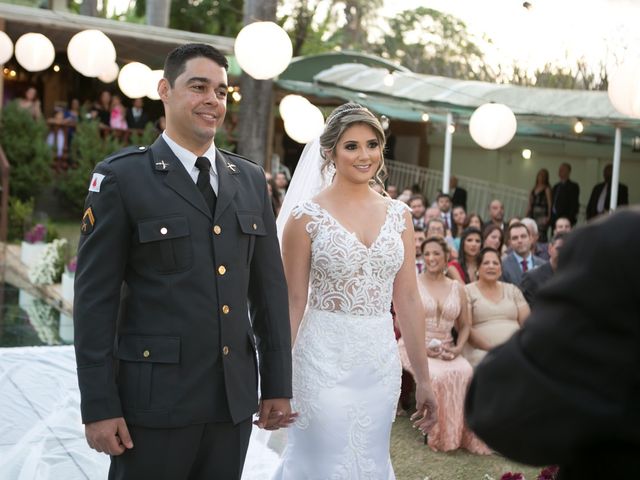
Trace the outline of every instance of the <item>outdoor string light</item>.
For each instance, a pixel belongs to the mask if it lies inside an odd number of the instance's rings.
[[[13,56],[13,52],[14,48],[13,43],[8,35],[4,32],[0,30],[0,65],[4,64]]]
[[[147,65],[137,62],[132,62],[122,67],[118,76],[118,85],[121,91],[128,97],[134,99],[146,96],[148,92],[148,84],[147,79],[151,74],[151,70]]]
[[[93,29],[80,31],[72,37],[67,46],[67,56],[71,65],[79,72],[86,77],[97,77],[107,70],[111,71],[112,65],[116,60],[116,51],[112,42],[103,32]]]
[[[41,34],[31,32],[21,36],[16,43],[15,48],[15,55],[18,62],[24,69],[30,72],[35,72],[45,70],[50,67],[54,60],[55,56],[55,50],[53,44],[48,38]]]
[[[291,61],[293,50],[291,41],[287,33],[279,26],[272,22],[254,22],[242,28],[235,39],[234,50],[236,58],[242,70],[257,80],[264,80],[276,77],[285,70]]]
[[[584,129],[584,125],[580,119],[578,119],[574,124],[573,129],[576,134],[580,134],[583,133]]]
[[[515,134],[517,129],[517,120],[512,110],[507,105],[496,103],[487,103],[477,108],[470,117],[469,124],[469,131],[471,136],[475,142],[485,149],[494,150],[502,147],[511,141]]]

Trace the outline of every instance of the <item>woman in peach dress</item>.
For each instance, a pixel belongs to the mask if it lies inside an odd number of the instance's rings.
[[[487,454],[492,452],[465,427],[463,411],[465,394],[472,375],[472,366],[460,355],[469,335],[470,323],[464,286],[459,282],[450,279],[445,276],[448,256],[448,245],[442,237],[430,237],[421,245],[425,261],[425,270],[418,278],[418,288],[426,313],[425,345],[427,350],[432,389],[440,407],[438,414],[438,422],[428,436],[428,444],[434,451],[447,451],[463,448],[475,453]],[[398,343],[403,369],[413,373],[402,337]],[[455,326],[458,331],[458,341],[455,345],[450,330]]]
[[[478,260],[478,280],[465,287],[471,311],[471,320],[472,324],[468,342],[464,349],[463,355],[474,368],[481,361],[489,350],[505,342],[520,328],[530,312],[528,305],[521,291],[514,285],[499,281],[502,273],[500,256],[495,249],[487,247],[480,252]]]

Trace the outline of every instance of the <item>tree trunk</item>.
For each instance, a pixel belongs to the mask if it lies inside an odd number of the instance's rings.
[[[167,28],[169,25],[169,17],[171,4],[171,0],[146,0],[146,21],[147,25],[163,27]]]
[[[97,0],[83,0],[80,6],[80,14],[93,17],[97,16],[98,11],[97,6]]]
[[[242,99],[240,103],[239,118],[238,153],[251,159],[264,166],[270,164],[268,160],[271,153],[270,138],[270,130],[272,110],[273,95],[272,88],[274,83],[270,80],[256,80],[243,72],[241,79],[241,87]],[[257,21],[275,21],[276,15],[277,0],[246,0],[244,6],[244,16],[243,21],[244,25]]]

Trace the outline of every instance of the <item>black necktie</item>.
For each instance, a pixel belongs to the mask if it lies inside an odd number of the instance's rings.
[[[216,196],[211,184],[210,177],[210,173],[211,164],[208,158],[204,157],[198,157],[195,164],[199,171],[198,177],[196,183],[197,186],[204,198],[206,203],[209,207],[212,214],[215,210],[216,200]]]

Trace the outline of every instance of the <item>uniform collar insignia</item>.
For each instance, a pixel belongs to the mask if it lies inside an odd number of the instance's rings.
[[[159,160],[161,161],[155,162],[155,170],[160,171],[167,171],[170,165],[171,164],[163,160]]]
[[[229,171],[229,173],[234,175],[239,173],[239,171],[236,165],[232,163],[228,162],[227,161],[226,166]]]

